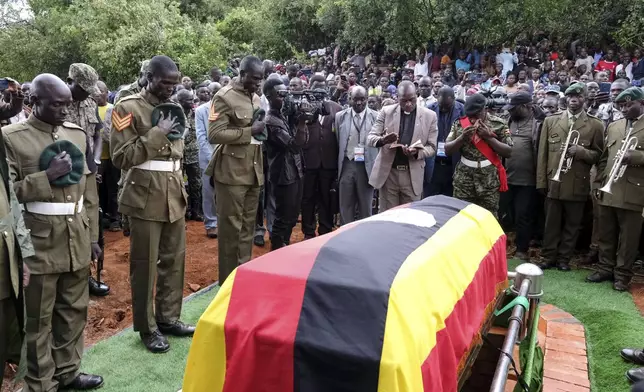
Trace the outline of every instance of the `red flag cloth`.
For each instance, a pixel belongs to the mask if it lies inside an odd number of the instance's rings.
[[[508,191],[507,174],[505,169],[502,164],[501,160],[497,153],[481,138],[477,134],[473,134],[472,141],[477,149],[497,168],[500,184],[499,192],[504,192]],[[471,120],[467,117],[463,117],[459,119],[460,124],[464,129],[472,125]]]

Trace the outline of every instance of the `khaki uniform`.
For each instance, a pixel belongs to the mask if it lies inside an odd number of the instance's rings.
[[[598,235],[599,263],[597,267],[601,271],[614,274],[615,281],[621,281],[628,284],[632,276],[632,266],[637,255],[643,219],[642,214],[644,207],[644,117],[634,122],[631,134],[639,139],[636,149],[631,152],[631,161],[623,176],[612,184],[612,194],[600,192],[598,203],[599,218]],[[606,147],[599,161],[596,183],[597,187],[605,185],[614,162],[614,158],[621,147],[628,131],[626,119],[622,119],[610,124],[607,131]]]
[[[4,368],[4,363],[9,359],[16,361],[20,358],[21,347],[24,336],[24,301],[22,281],[23,267],[22,258],[30,257],[35,254],[29,233],[24,223],[22,212],[9,179],[9,173],[4,146],[0,144],[0,234],[2,238],[0,242],[0,367]],[[26,359],[20,361],[22,370],[26,370]],[[24,375],[20,370],[17,379]],[[4,375],[0,374],[0,386]]]
[[[461,160],[457,165],[453,177],[453,181],[454,197],[463,200],[477,204],[485,208],[497,216],[499,207],[500,195],[500,182],[497,168],[493,165],[479,168],[466,166]],[[488,114],[486,122],[494,132],[498,140],[508,145],[512,146],[512,139],[506,121],[498,117]],[[487,159],[472,142],[465,142],[461,148],[460,153],[461,157],[473,162],[478,162],[487,161]],[[451,130],[445,141],[447,142],[453,141],[461,135],[464,129],[458,120],[452,126]]]
[[[115,104],[119,102],[120,99],[133,95],[140,93],[142,89],[137,80],[128,86],[125,87],[118,92],[115,97],[114,102]],[[123,188],[123,183],[127,175],[127,170],[121,170],[121,174],[119,182],[118,194],[117,197],[120,198]],[[125,230],[129,230],[129,219],[127,215],[121,214],[121,227]]]
[[[110,141],[112,161],[115,167],[128,171],[123,181],[123,191],[119,198],[119,213],[129,216],[131,233],[130,250],[130,266],[134,330],[147,334],[157,329],[157,322],[168,323],[178,320],[181,312],[185,256],[185,215],[187,196],[184,188],[180,161],[183,155],[183,138],[171,142],[161,129],[152,125],[152,113],[156,105],[163,103],[144,88],[141,93],[121,99],[114,108]],[[156,280],[156,300],[153,294]]]
[[[545,119],[540,137],[537,164],[537,189],[547,189],[547,195],[545,204],[546,215],[543,245],[541,254],[544,262],[553,265],[557,263],[568,264],[574,250],[583,218],[584,206],[590,194],[590,171],[592,166],[597,163],[604,146],[603,137],[603,125],[600,120],[583,112],[579,113],[572,129],[579,132],[578,148],[569,171],[560,175],[561,182],[555,182],[551,180],[557,170],[562,152],[562,144],[566,141],[570,127],[569,112],[565,111]]]
[[[8,163],[18,201],[25,205],[24,221],[31,234],[35,255],[24,260],[32,274],[29,286],[25,289],[27,354],[28,364],[25,391],[56,391],[58,387],[70,383],[78,375],[83,349],[83,330],[87,320],[88,290],[87,283],[90,259],[90,243],[98,240],[98,222],[91,218],[98,215],[87,198],[86,176],[81,177],[80,183],[63,187],[51,186],[44,171],[39,168],[39,159],[43,150],[56,140],[69,140],[86,154],[86,135],[82,129],[71,123],[55,126],[40,121],[32,114],[26,122],[9,126],[3,129]],[[75,204],[72,213],[65,215],[54,215],[33,212],[38,202]],[[85,175],[90,172],[85,164]]]
[[[229,85],[219,90],[212,99],[208,131],[209,143],[218,145],[204,174],[214,177],[219,231],[219,283],[222,284],[231,272],[239,265],[250,260],[252,253],[252,244],[260,192],[260,187],[264,184],[263,163],[261,144],[252,144],[251,127],[254,110],[260,107],[260,100],[258,96],[248,94],[238,80],[234,79]]]

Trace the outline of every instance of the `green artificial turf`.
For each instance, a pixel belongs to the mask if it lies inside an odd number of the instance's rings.
[[[585,326],[589,365],[589,374],[592,392],[620,392],[629,390],[629,385],[624,375],[626,370],[637,366],[624,362],[618,352],[625,347],[644,347],[644,319],[636,308],[630,294],[615,292],[610,283],[593,284],[584,282],[585,277],[592,271],[584,270],[576,270],[566,273],[548,269],[545,273],[543,301],[553,305],[573,315]],[[510,271],[520,263],[512,259],[509,264]]]
[[[162,354],[153,354],[148,352],[140,341],[138,334],[129,329],[120,334],[98,343],[87,351],[83,358],[81,372],[102,375],[106,381],[100,392],[177,392],[181,387],[186,361],[192,338],[177,338],[169,337],[171,348],[169,352]],[[195,323],[206,309],[218,290],[218,286],[205,293],[196,295],[184,303],[182,311],[182,321],[189,323]]]

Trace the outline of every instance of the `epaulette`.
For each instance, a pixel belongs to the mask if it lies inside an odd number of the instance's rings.
[[[6,135],[13,133],[15,133],[21,131],[28,130],[29,128],[27,125],[26,120],[15,124],[12,124],[2,127],[2,133]]]
[[[64,121],[63,126],[67,128],[79,130],[85,133],[86,133],[84,129],[76,124],[69,122],[65,122]]]
[[[601,122],[602,120],[598,117],[594,115],[587,113],[586,113],[589,118],[597,120]]]
[[[233,85],[229,84],[228,85],[221,88],[215,95],[216,96],[223,96],[233,89]]]
[[[130,95],[119,99],[117,105],[129,100],[141,99],[142,98],[140,94],[138,93]]]

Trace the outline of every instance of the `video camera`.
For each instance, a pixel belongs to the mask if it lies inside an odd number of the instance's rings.
[[[314,89],[316,90],[292,91],[282,91],[284,98],[283,108],[282,108],[284,116],[290,119],[296,117],[300,113],[304,114],[308,120],[312,121],[318,118],[319,115],[327,115],[329,114],[324,102],[328,100],[328,92],[324,89]],[[304,103],[307,107],[305,111],[300,110]]]
[[[496,112],[500,111],[503,107],[509,103],[509,99],[507,94],[504,88],[499,86],[494,86],[488,90],[481,90],[480,92],[486,99],[486,108]]]

